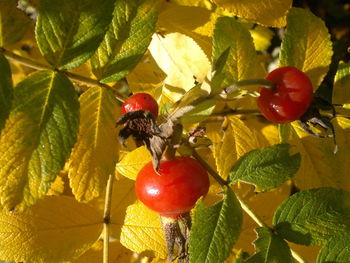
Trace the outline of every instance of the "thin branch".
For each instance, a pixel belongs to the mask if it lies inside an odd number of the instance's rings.
[[[73,81],[79,83],[83,85],[92,86],[97,86],[112,90],[112,87],[106,84],[102,83],[95,79],[88,78],[71,72],[60,70],[54,69],[48,65],[43,64],[21,56],[9,51],[2,48],[0,48],[0,52],[2,52],[6,58],[10,60],[18,63],[29,68],[31,68],[37,70],[55,70],[64,74]],[[122,104],[124,101],[123,97],[119,94],[114,94],[117,100],[119,100]]]
[[[108,263],[109,261],[109,247],[110,227],[110,219],[111,207],[112,195],[113,187],[114,175],[110,174],[107,184],[106,189],[105,201],[104,206],[104,215],[103,220],[104,218],[103,233],[103,263]]]

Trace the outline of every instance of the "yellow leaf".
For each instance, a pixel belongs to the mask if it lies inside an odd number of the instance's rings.
[[[2,211],[0,214],[0,258],[3,260],[21,262],[54,263],[66,261],[76,258],[88,250],[91,246],[98,238],[102,229],[102,216],[96,210],[85,204],[79,203],[71,197],[59,196],[61,197],[51,196],[38,201],[37,204],[31,207],[22,213],[13,213]]]
[[[114,173],[114,169],[118,156],[118,152],[119,144],[117,140],[117,133],[115,127],[115,123],[117,119],[119,111],[119,107],[112,94],[106,89],[99,87],[94,87],[83,93],[80,98],[80,102],[81,106],[80,113],[81,118],[78,139],[69,161],[69,173],[70,185],[76,198],[80,201],[85,200],[90,200],[98,196],[104,191],[109,174]]]
[[[350,184],[349,175],[350,165],[349,161],[350,149],[348,146],[350,142],[350,120],[343,118],[336,118],[336,120],[332,122],[335,127],[336,138],[340,150],[336,154],[332,153],[334,149],[333,138],[316,138],[309,135],[302,130],[298,125],[293,123],[293,126],[295,130],[296,136],[290,143],[297,146],[297,150],[302,154],[300,171],[294,176],[294,180],[298,188],[303,190],[306,189],[321,187],[333,187],[346,190],[350,190]]]
[[[335,77],[335,81],[333,91],[333,95],[332,99],[334,104],[349,104],[350,102],[350,63],[340,63]]]
[[[291,8],[292,4],[292,0],[286,0],[282,1],[278,0],[267,0],[258,2],[253,0],[247,0],[243,1],[237,0],[213,0],[214,3],[237,16],[243,18],[248,19],[260,24],[267,26],[277,27],[281,27],[285,26],[286,22],[286,17],[287,11]]]
[[[166,258],[167,252],[165,245],[165,240],[164,235],[161,228],[160,218],[158,214],[150,210],[141,203],[138,201],[127,208],[124,224],[121,231],[120,242],[126,247],[137,253],[143,253],[147,256],[156,257]]]
[[[130,179],[135,180],[139,171],[143,168],[143,166],[150,162],[151,160],[151,156],[146,147],[142,146],[126,154],[122,159],[116,166],[116,171],[120,174]]]
[[[224,132],[221,132],[221,136],[217,134],[218,132],[217,127],[211,130],[209,125],[207,134],[209,138],[213,138],[213,154],[216,161],[217,170],[220,175],[224,178],[226,178],[234,163],[243,155],[247,152],[257,148],[261,147],[261,143],[260,143],[256,133],[247,126],[244,122],[239,119],[235,117],[229,117],[228,120],[227,126]]]
[[[48,195],[60,195],[64,192],[65,188],[65,183],[62,178],[61,176],[57,176],[54,182],[51,183],[50,188],[47,194]]]
[[[185,35],[178,33],[171,33],[164,36],[157,34],[154,35],[149,48],[150,52],[160,68],[167,74],[165,81],[166,86],[163,91],[164,95],[174,102],[180,99],[183,94],[194,86],[196,81],[201,82],[202,83],[210,69],[210,62],[203,51],[193,39]]]
[[[258,25],[253,29],[251,29],[249,30],[252,36],[255,48],[258,51],[266,51],[271,44],[271,40],[272,40],[274,34],[273,33],[269,28]]]
[[[281,47],[279,66],[293,66],[301,70],[307,74],[313,85],[315,91],[328,71],[329,66],[333,52],[332,49],[332,44],[328,30],[323,21],[314,15],[309,11],[297,8],[292,8],[288,14],[287,21],[287,29]]]
[[[179,5],[190,6],[202,7],[206,8],[210,10],[214,9],[214,5],[211,0],[190,0],[192,1],[184,0],[173,0],[170,2],[173,2]]]

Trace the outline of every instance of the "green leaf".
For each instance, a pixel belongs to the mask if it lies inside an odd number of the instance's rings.
[[[278,128],[279,140],[280,143],[287,143],[290,137],[291,137],[292,129],[291,125],[288,123],[284,124],[278,124]]]
[[[0,189],[1,205],[8,210],[15,209],[22,209],[36,202],[36,200],[45,194],[58,173],[62,169],[76,139],[79,117],[79,105],[73,85],[63,74],[52,71],[42,71],[29,76],[17,85],[14,90],[14,98],[11,111],[0,138]]]
[[[119,151],[119,144],[117,138],[117,130],[115,126],[120,111],[117,103],[112,93],[104,88],[98,87],[92,87],[80,96],[80,114],[81,118],[78,138],[69,160],[69,173],[70,185],[75,196],[78,201],[89,201],[96,197],[100,196],[105,189],[109,175],[114,173]]]
[[[350,246],[349,248],[350,240],[350,235],[348,232],[347,234],[343,234],[337,235],[330,239],[328,243],[321,249],[317,258],[317,263],[344,263],[349,262],[350,256]]]
[[[261,227],[256,229],[258,235],[258,239],[254,241],[257,252],[246,263],[266,263],[275,262],[292,263],[293,261],[291,253],[287,243],[280,236],[275,234],[271,232],[271,230],[265,227]]]
[[[132,1],[124,0],[117,0],[115,6],[113,19],[108,31],[97,51],[91,60],[92,69],[96,77],[103,82],[107,82],[118,81],[127,75],[137,64],[141,59],[149,46],[153,33],[154,33],[158,15],[158,0],[136,0]]]
[[[333,235],[341,233],[350,233],[350,193],[346,191],[330,188],[319,188],[300,192],[293,195],[280,206],[276,211],[274,216],[273,223],[276,227],[276,231],[284,238],[295,243],[305,245],[321,245],[326,243]]]
[[[240,23],[236,19],[228,17],[221,17],[217,19],[213,35],[213,47],[212,60],[217,62],[221,56],[229,49],[229,54],[225,56],[226,63],[222,70],[222,73],[227,74],[225,83],[226,85],[230,84],[234,81],[245,80],[243,79],[251,78],[254,74],[257,61],[257,58],[252,38],[248,30]]]
[[[279,144],[274,146],[273,146],[251,151],[249,152],[239,159],[232,169],[229,176],[231,182],[239,180],[257,185],[257,190],[265,191],[277,187],[290,178],[298,171],[301,159],[299,154],[289,155],[290,144]]]
[[[51,263],[66,262],[78,257],[91,247],[93,243],[97,240],[102,230],[102,223],[103,219],[101,213],[86,204],[79,203],[71,197],[65,196],[47,196],[22,213],[0,212],[0,258],[11,261],[22,262]]]
[[[17,9],[17,1],[11,0],[0,0],[0,47],[5,47],[3,46],[14,44],[20,40],[26,32],[30,23],[30,18],[23,12]]]
[[[332,102],[335,104],[350,104],[350,63],[340,63],[335,77],[335,81],[333,91],[333,98]]]
[[[294,66],[307,74],[313,85],[314,90],[317,89],[328,70],[331,59],[333,53],[332,48],[332,44],[328,30],[323,21],[305,9],[293,8],[289,11],[287,19],[287,30],[281,45],[281,51],[280,55],[279,66]]]
[[[200,262],[201,263],[222,263],[230,255],[232,247],[237,240],[241,231],[242,223],[242,210],[238,201],[235,195],[231,189],[227,188],[225,192],[225,196],[224,200],[211,207],[206,207],[200,202],[196,207],[193,218],[193,224],[191,230],[189,245],[190,263]]]
[[[103,0],[99,1],[91,0],[40,0],[40,5],[35,32],[38,45],[40,51],[47,60],[53,67],[61,69],[69,69],[76,68],[90,58],[98,47],[104,36],[112,19],[112,14],[115,0]]]
[[[12,102],[13,96],[13,91],[11,73],[10,65],[9,64],[5,57],[0,53],[0,103],[1,107],[0,114],[0,132],[4,125],[6,120],[9,114]]]

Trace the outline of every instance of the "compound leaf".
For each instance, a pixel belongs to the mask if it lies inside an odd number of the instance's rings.
[[[196,206],[194,212],[189,245],[190,263],[194,263],[198,262],[203,263],[219,263],[224,262],[229,255],[234,244],[237,240],[241,231],[242,221],[242,210],[238,201],[233,191],[229,188],[226,188],[224,200],[211,207],[205,207],[201,202]]]
[[[22,209],[36,202],[36,200],[45,194],[58,173],[63,167],[75,142],[79,118],[79,105],[73,85],[63,74],[52,71],[42,71],[31,75],[17,85],[14,90],[14,98],[11,111],[0,138],[0,188],[1,204],[6,210],[17,209]]]
[[[119,107],[112,93],[104,88],[98,87],[92,87],[80,96],[80,114],[81,118],[79,130],[78,138],[69,161],[69,173],[70,185],[74,194],[78,201],[88,201],[98,196],[104,191],[109,175],[114,174],[115,166],[118,156],[119,144],[117,138],[117,132],[115,125],[118,115]]]
[[[274,216],[273,223],[276,227],[277,232],[284,238],[292,242],[304,245],[322,245],[328,242],[330,238],[337,234],[346,233],[350,233],[350,193],[346,191],[330,188],[318,188],[299,192],[293,195],[283,203],[276,211]]]
[[[47,60],[53,67],[61,69],[69,69],[76,68],[90,58],[98,47],[104,36],[112,19],[112,14],[115,0],[103,0],[99,1],[91,0],[78,0],[74,1],[68,0],[40,0],[39,11],[35,30],[36,38],[40,51]]]
[[[2,211],[0,214],[0,258],[8,261],[25,262],[52,263],[67,261],[76,258],[85,252],[98,238],[102,230],[102,215],[88,205],[75,201],[73,197],[62,196],[58,197],[54,196],[50,196],[38,201],[35,205],[31,207],[22,213],[14,213]]]

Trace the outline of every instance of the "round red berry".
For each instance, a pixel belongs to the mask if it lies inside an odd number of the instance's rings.
[[[257,104],[261,112],[265,117],[268,120],[275,123],[288,123],[299,119],[306,111],[310,105],[313,95],[313,91],[312,84],[308,76],[297,68],[288,66],[289,67],[280,67],[268,74],[265,79],[269,80],[276,85],[272,88],[262,87],[260,90],[260,95],[257,100]]]
[[[179,157],[175,159],[163,161],[160,162],[159,175],[154,170],[151,162],[145,165],[140,171],[137,177],[135,187],[138,198],[142,202],[149,208],[154,211],[158,212],[161,216],[173,218],[178,218],[190,211],[194,206],[197,200],[202,196],[207,194],[209,187],[209,180],[207,172],[196,159],[188,157]]]
[[[150,111],[156,118],[158,115],[158,104],[156,100],[150,95],[146,93],[137,93],[132,95],[123,103],[122,108],[122,114],[129,112],[141,110],[146,110]]]

